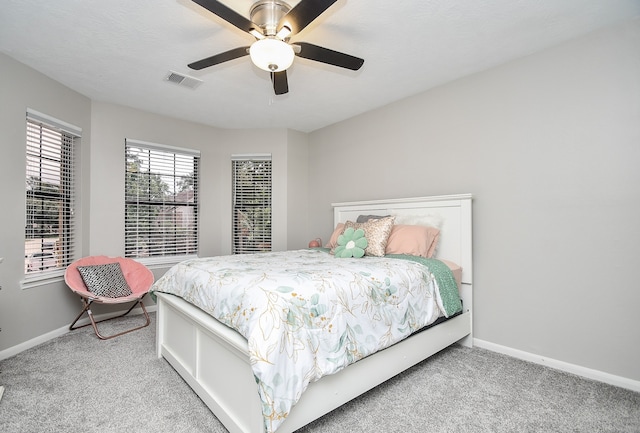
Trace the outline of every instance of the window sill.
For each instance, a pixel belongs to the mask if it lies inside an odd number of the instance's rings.
[[[20,281],[20,288],[23,290],[44,286],[51,284],[64,282],[64,269],[53,272],[49,272],[45,275],[43,274],[25,275],[24,279]],[[183,256],[156,257],[142,258],[133,258],[137,261],[150,268],[155,269],[168,268],[185,260],[197,258],[199,257],[196,255],[187,255]]]
[[[28,275],[20,282],[20,286],[22,290],[35,288],[51,284],[56,283],[64,282],[64,269],[59,271],[47,273],[46,275]]]
[[[187,255],[183,256],[178,256],[158,257],[136,258],[133,259],[150,268],[168,268],[183,261],[191,259],[198,258],[198,255]]]

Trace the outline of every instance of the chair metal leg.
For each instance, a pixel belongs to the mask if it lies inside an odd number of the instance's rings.
[[[92,301],[87,302],[84,298],[81,297],[81,300],[84,306],[83,310],[81,311],[69,327],[69,330],[73,330],[82,328],[91,325],[89,324],[83,325],[75,327],[74,326],[76,323],[82,316],[90,307]]]
[[[102,340],[110,339],[146,327],[150,324],[150,318],[146,309],[141,299],[137,301],[134,301],[133,305],[123,314],[113,317],[97,321],[94,319],[91,307],[92,300],[88,301],[84,298],[80,297],[85,307],[83,309],[69,327],[70,330],[79,329],[90,325],[92,326],[97,337]],[[140,326],[109,336],[104,336],[98,331],[97,323],[99,323],[115,319],[120,318],[130,313],[138,303],[141,307],[146,320],[144,324]],[[74,327],[76,323],[85,312],[87,313],[91,323]]]

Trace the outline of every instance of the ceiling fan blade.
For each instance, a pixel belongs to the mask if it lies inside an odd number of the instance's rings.
[[[199,70],[218,64],[238,58],[248,55],[248,47],[239,47],[207,58],[192,63],[188,65],[188,67],[195,70]]]
[[[251,21],[218,1],[214,0],[192,0],[196,3],[243,31],[249,32],[253,29],[259,29],[259,27]]]
[[[303,42],[297,42],[294,44],[300,46],[300,52],[295,54],[300,57],[352,70],[358,70],[363,65],[364,61],[363,59],[339,52],[326,48]]]
[[[303,29],[320,15],[334,3],[338,0],[301,0],[298,4],[293,7],[280,21],[278,24],[278,32],[285,26],[291,30],[291,34],[299,33]]]
[[[274,90],[276,95],[280,95],[288,93],[288,83],[287,76],[286,71],[275,72],[271,72],[271,79],[273,84]]]

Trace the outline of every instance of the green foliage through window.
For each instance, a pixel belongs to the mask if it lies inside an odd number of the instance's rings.
[[[271,205],[272,193],[272,163],[270,159],[242,159],[232,160],[233,188],[233,254],[271,251],[271,223],[272,209]]]
[[[79,135],[62,129],[51,118],[51,124],[42,122],[42,117],[49,117],[28,110],[27,115],[26,142],[26,167],[25,190],[26,205],[25,220],[25,274],[30,275],[50,274],[64,269],[73,260],[75,231],[74,204],[74,144]]]
[[[198,253],[198,174],[199,156],[190,153],[171,150],[164,150],[159,146],[147,147],[128,140],[125,153],[126,158],[125,199],[125,257],[136,257],[177,256]]]

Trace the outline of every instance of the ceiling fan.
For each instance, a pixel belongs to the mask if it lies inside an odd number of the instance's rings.
[[[193,0],[193,1],[231,24],[255,37],[256,41],[250,46],[240,47],[188,64],[191,69],[198,70],[248,55],[256,66],[270,73],[272,83],[276,96],[288,93],[288,83],[286,70],[293,62],[295,55],[308,59],[352,70],[358,70],[364,63],[363,59],[305,42],[289,43],[290,38],[301,31],[338,0],[302,0],[292,8],[282,0],[260,0],[253,4],[250,11],[250,20],[216,0]]]

